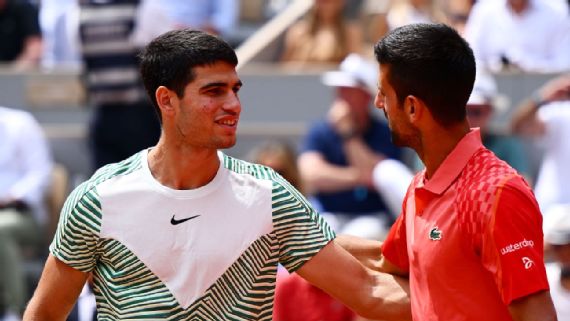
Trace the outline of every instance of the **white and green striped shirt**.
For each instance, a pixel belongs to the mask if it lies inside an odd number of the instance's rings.
[[[147,151],[145,150],[120,163],[109,165],[96,172],[92,178],[75,189],[64,206],[55,238],[50,247],[51,253],[60,260],[81,271],[93,273],[99,320],[271,320],[277,264],[281,263],[290,271],[295,271],[334,238],[334,233],[299,192],[270,168],[236,159],[220,153],[221,165],[215,178],[208,185],[192,190],[173,190],[158,183],[152,176],[147,164]]]

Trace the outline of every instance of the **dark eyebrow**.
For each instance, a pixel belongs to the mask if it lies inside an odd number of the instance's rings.
[[[228,84],[224,82],[211,82],[213,83],[208,83],[201,87],[200,89],[201,91],[211,89],[209,88],[222,87],[226,87]],[[238,86],[236,87],[241,87],[243,84],[241,80],[239,80],[233,87]]]

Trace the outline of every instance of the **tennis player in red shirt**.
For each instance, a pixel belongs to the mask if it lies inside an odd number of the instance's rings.
[[[469,45],[450,27],[439,24],[414,24],[395,29],[375,45],[375,54],[380,66],[379,91],[374,104],[384,111],[391,129],[392,139],[395,144],[413,148],[427,167],[415,176],[404,199],[402,212],[382,246],[381,258],[377,267],[383,271],[409,277],[412,313],[414,321],[433,320],[452,321],[557,320],[550,296],[543,260],[542,217],[531,189],[519,174],[482,145],[479,130],[470,128],[466,118],[465,106],[473,86],[475,75],[475,61]]]

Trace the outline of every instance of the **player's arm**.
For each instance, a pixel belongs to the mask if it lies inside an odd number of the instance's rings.
[[[367,239],[349,235],[342,234],[337,236],[335,242],[348,252],[366,267],[376,271],[397,275],[406,278],[408,277],[408,273],[392,263],[382,255],[382,242],[375,240]]]
[[[556,313],[549,292],[549,287],[544,264],[542,222],[542,217],[537,203],[529,186],[521,179],[516,176],[512,176],[498,189],[495,210],[490,217],[484,233],[481,245],[481,257],[483,266],[493,274],[498,290],[514,321],[556,320]],[[514,251],[508,252],[501,250],[513,244],[519,244],[521,240],[525,241],[523,246],[514,247]]]
[[[378,270],[382,256],[381,248],[382,242],[375,240],[362,238],[350,235],[342,234],[336,237],[335,242],[347,251],[361,263],[365,266],[374,270]]]
[[[331,241],[317,254],[297,270],[298,274],[314,285],[322,289],[345,304],[363,317],[374,319],[391,320],[411,320],[411,310],[409,298],[409,287],[406,279],[372,270],[365,267],[339,245],[335,241]]]
[[[86,281],[89,274],[82,272],[71,267],[60,261],[50,254],[47,260],[38,285],[34,294],[26,309],[23,320],[26,321],[64,321],[67,317],[76,301]]]
[[[515,300],[508,307],[509,311],[514,321],[556,321],[557,319],[556,313],[550,295],[548,291],[543,291]]]

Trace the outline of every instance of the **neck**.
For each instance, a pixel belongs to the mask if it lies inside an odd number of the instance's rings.
[[[470,130],[468,123],[466,121],[459,124],[450,126],[442,126],[438,125],[428,128],[429,135],[422,134],[422,140],[420,150],[418,154],[426,167],[427,178],[431,178],[441,164],[457,145],[459,142]]]
[[[220,162],[217,154],[217,150],[208,149],[204,148],[200,149],[194,148],[193,149],[170,145],[161,137],[159,143],[148,153],[148,165],[154,178],[163,185],[177,190],[192,189],[201,187],[209,183],[215,177],[219,167]]]
[[[509,5],[511,9],[514,13],[518,15],[522,15],[529,7],[530,5],[529,1],[520,1],[516,2],[510,2]]]

